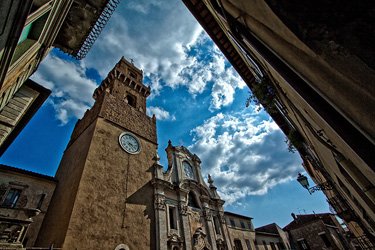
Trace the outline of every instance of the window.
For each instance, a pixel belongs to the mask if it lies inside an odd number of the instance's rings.
[[[190,192],[189,191],[188,198],[188,206],[196,208],[200,208],[199,207],[195,197],[194,193]]]
[[[245,242],[248,250],[251,250],[251,245],[249,240],[247,239],[245,239]]]
[[[29,14],[30,15],[42,9],[41,8],[41,7],[51,1],[49,0],[36,0],[38,1],[33,1],[32,5],[30,9]]]
[[[239,239],[234,239],[234,249],[237,250],[243,250],[241,242]]]
[[[253,229],[252,224],[251,222],[246,223],[248,224],[248,227],[250,230]]]
[[[258,250],[259,250],[259,249],[258,245],[257,240],[254,240],[255,249]]]
[[[300,239],[298,240],[297,240],[299,248],[303,250],[308,250],[310,249],[308,244],[306,240],[304,239]]]
[[[264,240],[262,241],[264,248],[264,249],[268,250],[268,246],[266,242]]]
[[[125,100],[130,106],[135,107],[136,107],[136,97],[132,95],[128,94],[125,99]]]
[[[275,245],[274,242],[270,242],[271,249],[273,250],[277,250]]]
[[[244,222],[242,221],[240,221],[241,228],[244,229],[246,228]]]
[[[276,244],[278,247],[278,249],[286,249],[286,248],[283,243],[279,242]]]
[[[6,196],[2,204],[3,207],[14,208],[20,196],[21,192],[21,190],[13,188],[11,188],[6,195]]]
[[[49,12],[47,12],[36,20],[32,21],[26,25],[23,29],[20,37],[18,41],[17,46],[13,55],[12,60],[12,64],[19,59],[22,55],[26,53],[30,47],[36,43],[41,35],[45,24],[48,18],[49,14]]]
[[[323,233],[319,233],[320,238],[322,239],[326,247],[330,247],[331,246],[331,242],[330,241],[324,231]]]
[[[231,226],[235,227],[235,221],[232,219],[230,219],[230,222]]]
[[[41,209],[43,202],[46,196],[46,194],[41,194],[41,196],[38,203],[37,208],[37,209]]]
[[[216,215],[213,219],[214,223],[214,227],[215,227],[216,234],[221,234],[220,227],[220,225],[219,220],[217,216]]]
[[[169,225],[170,229],[174,229],[177,230],[177,223],[176,208],[171,206],[170,205],[168,210],[169,214]]]
[[[137,75],[133,72],[130,71],[129,73],[130,77],[131,77],[135,79],[137,78]]]

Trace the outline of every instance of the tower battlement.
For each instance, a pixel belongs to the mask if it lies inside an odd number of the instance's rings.
[[[123,83],[124,85],[145,97],[147,97],[150,95],[151,91],[150,87],[143,84],[143,71],[139,69],[132,63],[127,61],[123,56],[119,61],[114,67],[108,74],[106,78],[102,81],[98,88],[94,91],[93,98],[96,100],[98,96],[102,95],[103,91],[108,90],[113,93],[113,88],[115,87],[114,83],[114,79],[116,79]]]

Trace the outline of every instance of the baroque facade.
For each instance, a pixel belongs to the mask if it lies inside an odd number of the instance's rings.
[[[184,146],[174,147],[170,141],[166,149],[168,161],[168,168],[165,173],[162,166],[156,165],[153,181],[155,198],[154,197],[157,222],[158,249],[220,249],[227,249],[227,243],[229,239],[228,231],[226,230],[223,205],[224,201],[220,199],[210,175],[208,179],[209,187],[202,178],[200,162],[201,162],[197,155],[193,155]]]

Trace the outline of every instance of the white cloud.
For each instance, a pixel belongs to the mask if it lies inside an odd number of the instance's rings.
[[[147,107],[147,113],[150,117],[151,116],[154,114],[156,116],[157,120],[172,120],[172,121],[176,119],[174,115],[172,115],[167,111],[162,108],[158,107],[150,106],[151,107]]]
[[[44,86],[52,90],[52,95],[51,102],[56,112],[56,118],[60,120],[62,124],[66,124],[70,118],[81,118],[86,109],[87,109],[93,104],[93,100],[92,96],[93,92],[96,87],[96,83],[92,80],[87,78],[85,74],[85,68],[80,64],[76,64],[72,62],[68,62],[49,54],[39,67],[38,71],[32,76],[32,79]]]
[[[232,103],[236,88],[243,88],[245,84],[235,71],[228,64],[220,51],[212,42],[183,4],[179,1],[173,1],[164,4],[160,1],[143,1],[126,1],[122,2],[104,31],[94,45],[95,53],[89,53],[85,61],[86,66],[98,69],[99,73],[104,77],[122,55],[129,59],[134,59],[135,65],[143,69],[145,76],[149,77],[152,90],[151,99],[159,94],[163,87],[177,88],[182,86],[186,87],[189,93],[194,96],[201,94],[211,85],[212,99],[210,107],[211,111],[217,110]]]
[[[143,1],[122,1],[116,11],[88,54],[86,58],[77,63],[68,62],[53,56],[48,56],[33,77],[52,90],[54,105],[57,112],[56,116],[64,124],[71,118],[81,116],[92,103],[91,96],[96,84],[85,76],[85,72],[88,68],[97,70],[103,79],[123,54],[127,59],[134,59],[135,65],[143,70],[152,91],[150,99],[158,96],[164,87],[177,88],[184,87],[193,98],[201,94],[206,90],[210,91],[211,96],[209,110],[213,112],[231,104],[233,100],[236,89],[241,89],[246,85],[230,65],[216,46],[212,43],[207,35],[186,8],[180,1],[173,1],[166,4],[160,1],[141,0]],[[67,101],[72,102],[67,105]]]
[[[194,137],[193,144],[188,147],[202,159],[202,170],[204,175],[210,174],[214,179],[222,198],[230,204],[250,195],[261,195],[266,194],[268,190],[278,184],[292,180],[298,171],[302,170],[300,158],[296,155],[290,154],[284,141],[284,136],[275,123],[269,120],[260,121],[252,114],[242,112],[230,115],[220,113],[207,120],[201,125],[192,130],[192,134]]]

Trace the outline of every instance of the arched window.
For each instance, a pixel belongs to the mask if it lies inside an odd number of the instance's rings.
[[[188,197],[188,206],[196,208],[200,208],[197,201],[195,196],[193,192],[189,192]]]
[[[136,107],[136,97],[132,95],[128,94],[126,97],[126,101],[130,106],[135,107]]]

